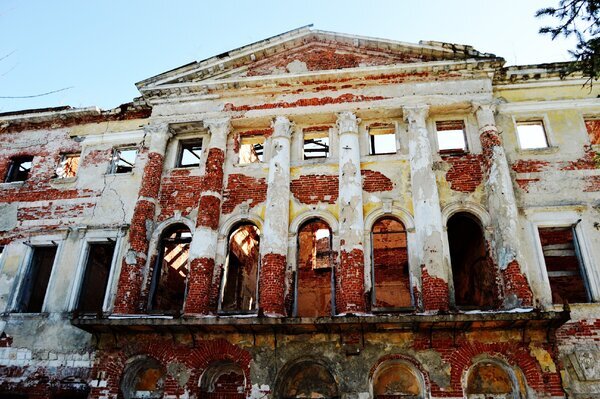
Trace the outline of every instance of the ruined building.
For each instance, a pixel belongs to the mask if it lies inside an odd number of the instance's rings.
[[[358,398],[600,398],[600,246],[600,86],[587,87],[581,75],[559,76],[564,64],[506,66],[503,59],[468,46],[429,41],[415,44],[326,32],[304,27],[198,62],[194,62],[137,83],[141,97],[114,110],[63,107],[0,114],[0,398]]]

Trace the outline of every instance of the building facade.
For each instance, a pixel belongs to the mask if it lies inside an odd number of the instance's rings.
[[[505,67],[503,59],[466,46],[437,42],[407,43],[320,31],[304,27],[138,82],[140,97],[111,111],[67,107],[0,114],[0,326],[0,397],[5,398],[369,398],[600,398],[600,210],[600,89],[576,75],[561,77],[562,63]]]

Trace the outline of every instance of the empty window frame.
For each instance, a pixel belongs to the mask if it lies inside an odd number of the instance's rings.
[[[62,154],[61,159],[59,165],[56,170],[56,178],[68,178],[75,177],[77,173],[79,167],[80,159],[80,154]]]
[[[296,290],[295,315],[299,317],[314,317],[329,316],[333,315],[334,303],[333,290],[334,284],[334,275],[331,256],[332,235],[329,225],[320,219],[312,219],[302,225],[298,233],[298,263],[296,279]]]
[[[5,182],[15,182],[24,181],[28,179],[31,171],[33,156],[24,156],[20,157],[16,157],[11,159],[6,177]]]
[[[467,151],[467,145],[465,124],[463,120],[451,120],[447,121],[436,121],[436,131],[438,146],[438,150],[442,153],[464,152]]]
[[[483,230],[478,219],[469,213],[460,212],[451,216],[447,223],[447,230],[451,262],[455,303],[458,308],[490,309],[498,305],[498,288],[496,282],[497,278],[494,264],[489,256]]]
[[[566,227],[541,227],[538,229],[544,257],[545,264],[552,294],[552,300],[554,304],[573,303],[586,303],[591,301],[591,296],[586,278],[585,269],[582,262],[574,226]]]
[[[389,125],[377,126],[373,126],[369,127],[370,155],[395,154],[397,151],[396,137],[394,125],[390,124]]]
[[[411,291],[406,230],[403,224],[395,218],[385,217],[378,220],[373,226],[371,237],[372,243],[373,275],[373,288],[372,303],[374,308],[385,309],[413,308],[413,300]]]
[[[530,120],[528,121],[517,121],[516,125],[517,131],[517,135],[520,148],[525,150],[530,149],[534,149],[547,148],[549,145],[543,120]]]
[[[468,372],[465,390],[466,398],[470,399],[493,398],[511,399],[525,397],[520,394],[517,379],[509,368],[497,361],[487,360],[479,362],[472,366]]]
[[[373,397],[376,399],[394,399],[399,398],[421,399],[425,397],[424,390],[424,383],[421,373],[413,366],[406,362],[399,360],[387,361],[378,367],[373,376]]]
[[[197,139],[181,140],[179,142],[179,146],[176,167],[196,167],[200,165],[200,161],[202,153],[202,142],[203,142],[201,138],[195,138]]]
[[[209,365],[207,369],[202,374],[200,385],[200,398],[209,399],[220,399],[224,398],[231,399],[245,399],[246,381],[244,371],[238,364],[230,360],[224,360],[215,362]]]
[[[291,399],[296,398],[327,398],[331,399],[345,397],[339,390],[336,380],[330,370],[318,361],[308,360],[304,360],[289,366],[284,366],[284,370],[278,390],[277,398]]]
[[[75,308],[78,312],[91,313],[102,312],[113,259],[115,250],[115,242],[109,241],[105,242],[89,242],[82,282],[79,291]]]
[[[160,244],[157,260],[154,267],[153,272],[150,291],[149,306],[150,311],[165,313],[172,313],[176,314],[182,311],[184,303],[186,292],[187,279],[189,274],[188,265],[189,250],[191,239],[191,233],[187,226],[180,224],[175,224],[166,229],[161,236]]]
[[[166,371],[156,359],[148,357],[141,357],[128,363],[123,373],[121,380],[121,389],[120,396],[126,399],[158,399],[163,397],[165,380],[167,378]]]
[[[325,130],[307,131],[303,131],[303,149],[304,159],[328,158],[330,152],[329,129],[323,129]]]
[[[57,251],[57,246],[36,246],[31,249],[32,253],[22,282],[14,311],[20,313],[38,313],[42,311],[44,302]]]
[[[257,307],[258,272],[259,268],[260,248],[260,230],[252,224],[242,224],[233,230],[229,237],[228,253],[222,274],[219,303],[219,311],[225,313],[245,313],[254,312]]]
[[[263,162],[264,146],[265,139],[264,136],[242,136],[240,139],[239,160],[239,164],[243,165],[244,164],[256,163]]]
[[[111,174],[130,173],[134,168],[138,150],[135,148],[114,148],[111,166],[109,173]]]

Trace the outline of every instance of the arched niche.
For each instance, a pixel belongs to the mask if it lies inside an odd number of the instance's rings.
[[[322,363],[312,360],[303,360],[285,368],[279,380],[278,397],[282,399],[305,398],[340,398],[337,382],[331,372]]]
[[[390,360],[382,363],[376,370],[373,375],[372,381],[373,397],[377,399],[397,399],[395,398],[418,399],[425,398],[425,385],[423,377],[421,373],[415,366],[404,360]]]
[[[469,369],[466,376],[465,391],[467,399],[517,399],[522,397],[519,392],[519,384],[513,370],[503,362],[493,359],[485,359],[477,362]]]
[[[156,359],[146,356],[139,356],[128,361],[124,370],[121,382],[121,391],[124,399],[130,399],[147,398],[151,399],[163,397],[164,389],[164,383],[166,375],[165,370]]]
[[[200,385],[200,393],[199,397],[202,399],[241,399],[245,398],[246,379],[243,369],[238,365],[232,361],[220,361],[210,364],[201,376]]]

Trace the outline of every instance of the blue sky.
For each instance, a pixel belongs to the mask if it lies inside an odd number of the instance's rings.
[[[425,0],[415,1],[351,0],[259,1],[184,1],[122,0],[118,1],[44,0],[0,0],[0,59],[0,92],[0,97],[31,95],[71,87],[65,91],[42,97],[27,99],[0,99],[0,112],[23,109],[68,105],[79,107],[96,105],[102,108],[113,108],[139,95],[134,85],[138,81],[196,60],[200,60],[310,23],[319,29],[416,43],[420,40],[434,40],[473,45],[477,49],[504,57],[509,65],[569,60],[567,41],[553,41],[536,33],[543,21],[534,18],[535,11],[541,7],[556,4],[558,0]]]

